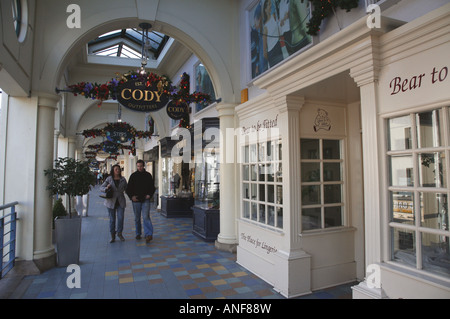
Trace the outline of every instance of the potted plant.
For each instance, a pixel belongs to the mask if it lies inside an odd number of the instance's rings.
[[[58,216],[55,221],[55,236],[58,266],[66,266],[70,264],[78,264],[79,260],[81,229],[81,219],[79,215],[72,216],[72,209],[71,205],[73,197],[84,195],[88,193],[92,185],[95,185],[96,181],[94,173],[90,170],[88,162],[79,161],[68,157],[63,158],[58,158],[55,162],[54,168],[49,169],[44,171],[49,180],[47,188],[54,195],[58,194],[59,196],[68,195],[68,215],[64,216]]]

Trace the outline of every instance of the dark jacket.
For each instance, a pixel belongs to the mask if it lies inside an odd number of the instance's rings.
[[[117,199],[119,204],[122,208],[126,208],[126,203],[125,199],[124,192],[127,187],[127,182],[123,175],[120,179],[119,185],[118,189],[115,184],[112,176],[108,176],[103,184],[101,185],[100,189],[103,193],[108,185],[109,184],[110,184],[114,192],[113,193],[113,197],[111,198],[105,199],[104,204],[107,208],[109,208],[114,209],[115,205]]]
[[[152,197],[155,191],[154,181],[151,173],[144,170],[143,172],[136,171],[132,173],[129,179],[126,192],[131,201],[133,196],[137,196],[138,200],[142,202],[145,200],[146,195],[150,195],[150,199]]]

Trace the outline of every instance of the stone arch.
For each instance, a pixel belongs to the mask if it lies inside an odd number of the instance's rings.
[[[53,93],[61,78],[70,60],[78,49],[80,45],[83,45],[97,35],[116,29],[131,27],[135,27],[144,20],[140,19],[135,15],[131,15],[129,10],[124,10],[120,8],[116,8],[106,7],[104,11],[92,15],[83,20],[83,27],[80,29],[68,29],[63,36],[59,35],[55,38],[50,50],[43,59],[44,63],[42,70],[39,74],[41,79],[50,79],[40,83],[39,91],[49,92]],[[209,73],[218,97],[224,101],[233,102],[237,99],[232,81],[233,76],[230,72],[231,65],[227,66],[225,62],[226,57],[221,56],[221,52],[216,49],[208,39],[208,36],[203,33],[195,26],[175,16],[170,13],[157,11],[157,20],[144,22],[151,22],[155,29],[176,39],[188,48],[202,61]],[[214,14],[221,14],[217,12]]]

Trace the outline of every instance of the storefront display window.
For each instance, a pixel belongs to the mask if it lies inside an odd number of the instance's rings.
[[[267,225],[279,228],[283,228],[283,196],[281,152],[282,148],[281,140],[274,140],[246,145],[242,147],[242,157],[243,161],[242,168],[242,201],[243,205],[242,218],[249,219]]]
[[[405,115],[387,120],[389,179],[389,201],[390,213],[389,224],[391,231],[391,259],[402,264],[441,275],[450,276],[450,233],[449,228],[447,175],[449,168],[448,158],[450,149],[448,136],[449,118],[448,108],[443,108],[424,112]]]
[[[213,152],[212,153],[210,149],[206,149],[202,154],[202,162],[196,164],[195,171],[195,179],[196,183],[195,188],[196,200],[202,203],[206,203],[212,207],[219,207],[219,197],[220,175],[219,152]]]
[[[342,140],[313,139],[301,139],[301,188],[302,210],[302,231],[342,226],[344,221],[343,216],[344,211],[343,186],[344,186],[343,177]]]

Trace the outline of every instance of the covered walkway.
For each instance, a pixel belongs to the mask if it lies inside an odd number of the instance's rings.
[[[108,217],[102,200],[99,196],[99,185],[90,194],[88,216],[83,218],[80,260],[81,278],[81,288],[68,288],[66,282],[71,273],[66,272],[66,267],[57,267],[39,275],[25,276],[13,291],[5,298],[16,299],[214,299],[218,298],[233,299],[285,299],[267,283],[236,263],[236,254],[216,250],[213,243],[205,242],[192,234],[192,220],[188,218],[169,219],[162,216],[153,207],[151,214],[154,227],[154,239],[147,245],[144,240],[135,240],[134,219],[130,200],[125,211],[124,236],[126,240],[122,242],[117,239],[115,243],[109,243]],[[299,299],[351,299],[351,287],[355,282],[300,297]]]

